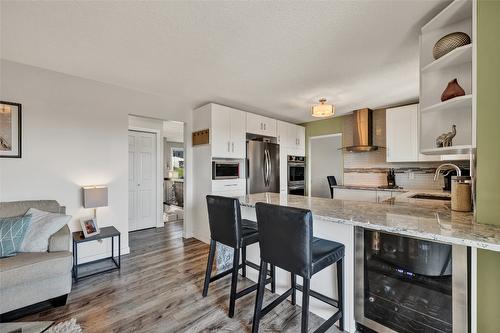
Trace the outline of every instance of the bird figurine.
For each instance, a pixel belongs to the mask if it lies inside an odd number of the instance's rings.
[[[440,148],[443,147],[451,147],[452,145],[452,140],[456,135],[456,124],[452,125],[452,131],[450,132],[441,134],[436,140],[436,147]]]

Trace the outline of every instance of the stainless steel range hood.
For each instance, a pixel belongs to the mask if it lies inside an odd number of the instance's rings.
[[[373,138],[372,131],[373,121],[372,110],[367,108],[362,109],[353,111],[353,146],[344,147],[344,149],[350,152],[366,152],[378,150],[379,146],[373,145]]]

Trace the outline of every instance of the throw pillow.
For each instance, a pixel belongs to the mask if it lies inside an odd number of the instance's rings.
[[[58,231],[70,221],[71,216],[67,215],[42,211],[31,207],[26,214],[31,216],[31,223],[27,230],[26,235],[22,243],[18,252],[48,252],[49,238]]]
[[[31,215],[28,214],[23,216],[0,218],[0,257],[4,257],[11,256],[15,255],[19,248],[25,236],[27,230],[30,224],[31,219]]]

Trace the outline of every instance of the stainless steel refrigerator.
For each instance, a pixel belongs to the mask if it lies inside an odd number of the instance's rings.
[[[279,193],[280,180],[279,177],[279,145],[276,144],[258,141],[247,141],[247,193],[251,194],[253,193],[272,192]]]

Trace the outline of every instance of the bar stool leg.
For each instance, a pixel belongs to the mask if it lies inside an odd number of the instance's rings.
[[[210,281],[213,264],[215,254],[216,246],[216,241],[212,240],[210,242],[210,247],[206,271],[202,296],[205,297],[207,296]]]
[[[291,299],[292,305],[296,305],[296,275],[292,273],[291,274],[291,284],[292,292]]]
[[[309,297],[310,283],[310,279],[308,278],[303,278],[303,282],[302,301],[302,307],[301,328],[301,333],[307,333],[308,331],[308,327],[309,305]]]
[[[340,319],[339,320],[339,329],[343,331],[344,329],[344,297],[343,292],[344,294],[344,284],[343,279],[344,281],[343,272],[343,265],[344,267],[343,259],[341,259],[337,261],[337,282],[338,288],[337,286],[338,292],[338,308],[342,315]]]
[[[242,276],[245,277],[246,277],[246,246],[243,246],[241,250],[242,254],[242,266],[243,264],[242,271]]]
[[[276,269],[275,265],[271,265],[271,279],[272,277],[271,284],[271,292],[274,293],[276,292]]]
[[[259,273],[258,283],[258,287],[256,297],[252,327],[252,333],[258,333],[262,307],[265,288],[265,284],[267,273],[267,262],[261,261]]]
[[[237,281],[239,268],[239,259],[240,249],[234,249],[233,258],[232,280],[231,285],[230,299],[229,310],[229,317],[233,319],[235,307],[236,294],[237,286]]]

